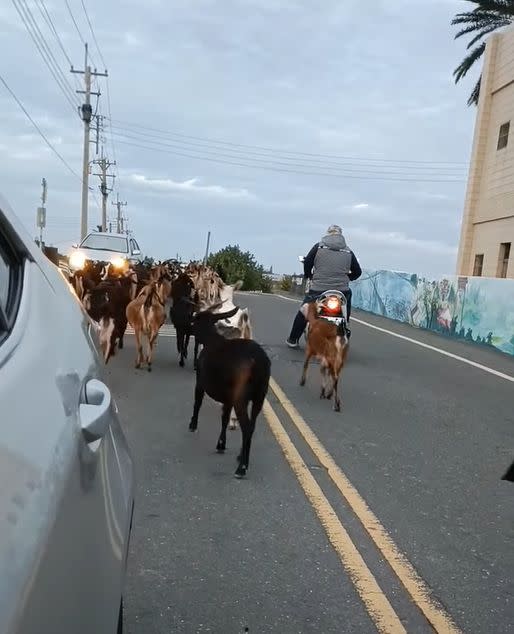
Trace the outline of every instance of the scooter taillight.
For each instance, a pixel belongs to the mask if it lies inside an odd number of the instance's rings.
[[[340,300],[336,297],[331,297],[327,300],[326,305],[326,307],[329,312],[339,312],[340,310],[341,305]]]

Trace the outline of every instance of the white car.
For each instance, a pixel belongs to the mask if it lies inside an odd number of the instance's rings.
[[[133,462],[117,413],[117,407],[104,376],[104,364],[100,361],[96,336],[86,313],[61,272],[44,256],[24,230],[4,200],[0,200],[0,633],[5,634],[115,634],[123,631],[122,599],[134,504],[134,471]]]
[[[86,236],[79,246],[75,245],[69,257],[69,267],[72,273],[82,269],[87,262],[104,262],[113,264],[117,268],[122,269],[141,261],[143,259],[140,247],[133,237],[122,234],[99,232],[92,232]]]

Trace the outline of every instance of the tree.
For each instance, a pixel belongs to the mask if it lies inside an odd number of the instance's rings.
[[[290,275],[285,275],[281,281],[280,284],[280,289],[283,291],[287,292],[291,291],[292,287],[292,276]]]
[[[456,15],[451,24],[464,27],[455,35],[455,39],[468,35],[473,35],[466,47],[469,52],[453,72],[455,83],[459,82],[482,56],[485,50],[486,42],[481,40],[491,33],[512,23],[514,19],[514,0],[467,0],[477,6],[471,11],[463,12]],[[480,76],[468,100],[468,105],[478,105],[481,81]]]
[[[214,269],[227,284],[233,284],[239,280],[243,281],[243,290],[261,290],[264,292],[270,292],[271,288],[271,281],[265,274],[263,266],[258,264],[253,254],[249,252],[243,252],[238,245],[233,246],[229,246],[211,255],[208,260],[208,265]]]

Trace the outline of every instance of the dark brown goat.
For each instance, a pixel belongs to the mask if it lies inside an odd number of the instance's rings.
[[[261,410],[268,390],[271,364],[270,359],[260,345],[253,340],[243,339],[226,339],[216,331],[216,321],[232,317],[240,308],[236,307],[226,313],[212,313],[213,309],[219,308],[219,304],[205,311],[196,313],[193,320],[192,329],[196,340],[203,345],[197,364],[194,408],[189,428],[193,433],[197,429],[199,413],[205,392],[214,400],[222,404],[222,426],[216,449],[220,454],[226,450],[226,432],[232,408],[235,410],[242,433],[242,445],[235,476],[241,478],[245,476],[248,468],[251,444],[257,418]],[[248,414],[248,408],[250,400],[252,404],[250,418]]]

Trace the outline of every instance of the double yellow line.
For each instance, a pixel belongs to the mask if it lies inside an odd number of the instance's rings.
[[[406,633],[405,628],[331,505],[287,433],[270,403],[266,400],[263,411],[269,426],[327,534],[345,569],[353,583],[378,631],[382,633],[393,634]],[[272,377],[270,387],[281,406],[342,495],[402,584],[412,600],[435,631],[440,634],[461,634],[459,630],[441,605],[433,599],[429,588],[411,564],[399,550],[377,518],[288,398]]]

